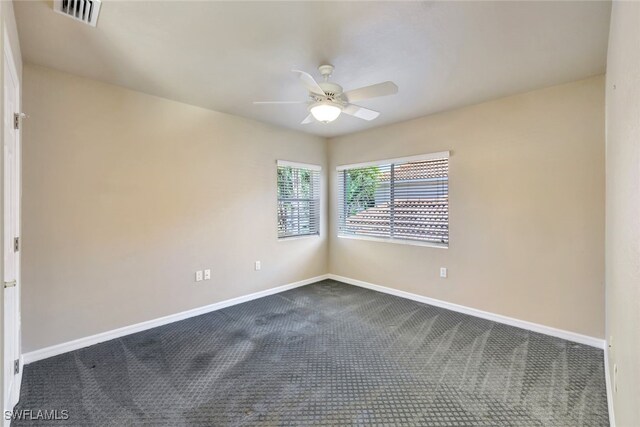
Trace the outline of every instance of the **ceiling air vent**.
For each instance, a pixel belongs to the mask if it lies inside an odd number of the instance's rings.
[[[96,26],[101,4],[101,0],[54,0],[54,11],[74,19],[95,27]]]

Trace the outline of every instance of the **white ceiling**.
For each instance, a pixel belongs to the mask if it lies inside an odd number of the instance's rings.
[[[96,29],[54,13],[50,1],[15,1],[21,46],[25,62],[39,64],[151,94],[323,136],[335,136],[450,109],[516,93],[588,77],[605,72],[610,2],[370,2],[157,2],[104,0]],[[304,105],[254,106],[253,100],[305,100],[306,91],[289,69],[303,69],[320,79],[316,67],[326,61],[336,66],[333,79],[347,90],[392,79],[399,87],[399,94],[358,103],[381,112],[379,119],[368,122],[342,114],[333,124],[298,124],[307,114]]]

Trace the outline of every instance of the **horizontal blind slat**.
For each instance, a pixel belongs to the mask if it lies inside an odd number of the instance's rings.
[[[448,158],[393,164],[393,175],[390,164],[338,170],[338,197],[339,235],[358,235],[424,241],[442,243],[448,243]]]
[[[278,238],[298,236],[319,234],[320,205],[320,167],[296,167],[286,162],[279,162],[277,187],[278,199],[277,209],[278,223]]]

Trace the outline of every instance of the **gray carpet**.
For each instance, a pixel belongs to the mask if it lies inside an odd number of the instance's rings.
[[[68,421],[50,421],[49,425],[164,425],[171,426],[194,425],[220,426],[233,425],[409,425],[436,426],[608,426],[606,394],[601,350],[403,299],[328,280],[30,364],[25,369],[21,399],[16,409],[68,409]]]

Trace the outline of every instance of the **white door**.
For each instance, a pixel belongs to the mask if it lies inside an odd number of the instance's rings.
[[[7,43],[7,36],[5,32],[4,43],[4,148],[3,171],[4,182],[3,197],[3,209],[4,289],[4,372],[4,410],[12,410],[18,400],[22,366],[20,366],[20,270],[19,244],[20,216],[20,158],[19,131],[15,125],[15,114],[19,112],[19,83],[11,51]]]

